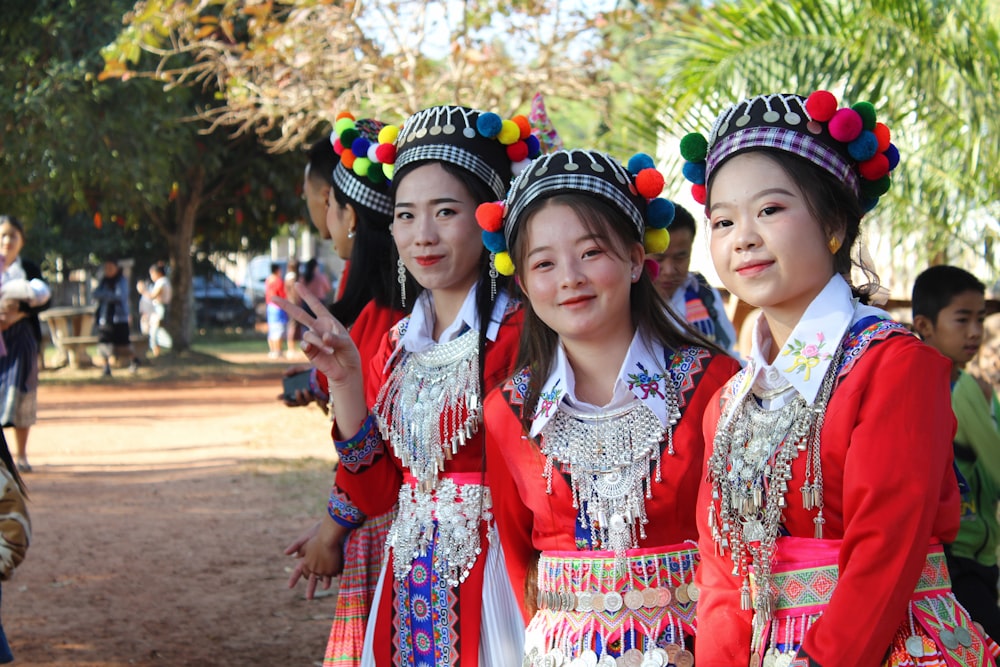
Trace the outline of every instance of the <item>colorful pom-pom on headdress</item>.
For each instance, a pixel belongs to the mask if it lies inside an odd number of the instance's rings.
[[[685,161],[682,173],[692,185],[691,192],[696,201],[704,205],[706,201],[706,184],[712,173],[729,157],[754,149],[767,148],[789,152],[812,162],[845,183],[856,193],[865,212],[871,210],[891,185],[890,173],[899,162],[899,150],[891,143],[889,127],[877,120],[876,110],[870,102],[859,102],[850,107],[839,107],[836,97],[828,91],[819,90],[806,97],[789,94],[772,94],[750,98],[730,107],[719,116],[708,139],[698,133],[689,134],[680,141],[680,152]]]
[[[531,127],[526,116],[517,116],[508,120],[496,114],[457,106],[438,106],[422,110],[409,118],[401,127],[387,126],[378,134],[375,155],[380,157],[386,178],[391,179],[402,168],[422,161],[440,161],[452,163],[471,172],[486,184],[499,199],[505,196],[512,177],[540,153],[539,141],[531,135]]]
[[[673,220],[674,208],[672,202],[658,197],[664,186],[664,179],[656,169],[652,157],[639,153],[629,161],[627,169],[608,154],[587,150],[559,150],[533,161],[515,180],[506,201],[486,203],[477,207],[476,218],[483,230],[483,244],[495,255],[494,266],[500,274],[511,275],[515,268],[508,249],[523,222],[522,218],[529,205],[542,198],[565,192],[580,192],[604,199],[621,211],[634,227],[637,240],[641,240],[648,253],[664,252],[669,242],[669,234],[666,229]]]
[[[336,118],[333,132],[330,138],[334,150],[340,159],[333,172],[333,183],[353,202],[383,216],[391,215],[393,208],[388,192],[388,180],[384,170],[386,154],[378,151],[378,137],[386,126],[382,122],[372,119],[357,119],[349,112],[341,112]]]

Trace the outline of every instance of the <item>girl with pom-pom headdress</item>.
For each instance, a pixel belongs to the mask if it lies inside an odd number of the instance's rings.
[[[504,667],[519,662],[523,630],[495,534],[492,510],[493,498],[485,480],[481,401],[487,390],[511,373],[523,316],[481,243],[474,212],[479,204],[505,196],[512,176],[540,152],[526,117],[503,118],[493,113],[449,105],[423,109],[400,126],[383,126],[374,142],[341,135],[341,163],[347,154],[354,174],[385,179],[390,196],[394,258],[402,298],[413,310],[384,337],[370,365],[362,369],[355,347],[338,321],[305,295],[317,318],[289,306],[309,328],[303,350],[330,381],[334,441],[340,457],[336,485],[361,513],[374,516],[396,506],[397,512],[387,539],[388,549],[367,628],[361,658],[361,665],[423,665],[454,664]]]
[[[660,252],[667,246],[674,205],[658,197],[665,183],[648,155],[637,155],[625,167],[607,154],[588,150],[563,150],[538,158],[515,181],[505,202],[483,204],[477,213],[487,248],[495,253],[498,272],[513,273],[524,296],[525,323],[516,374],[486,400],[487,472],[494,495],[494,512],[515,590],[527,590],[521,606],[528,624],[524,664],[667,664],[690,664],[695,603],[689,593],[697,560],[694,507],[704,448],[700,422],[709,398],[739,368],[736,361],[671,317],[644,269],[645,251]]]
[[[821,90],[807,97],[788,94],[761,95],[740,102],[720,114],[708,138],[690,134],[681,143],[685,174],[708,219],[711,255],[721,281],[733,294],[761,310],[747,366],[731,380],[705,416],[706,441],[711,443],[697,509],[702,563],[696,579],[699,589],[698,665],[831,665],[994,664],[985,640],[952,595],[941,544],[953,540],[959,521],[958,492],[951,459],[955,422],[949,407],[949,363],[881,310],[863,304],[868,291],[850,285],[851,254],[863,216],[888,189],[900,155],[871,103],[840,107],[833,94]]]

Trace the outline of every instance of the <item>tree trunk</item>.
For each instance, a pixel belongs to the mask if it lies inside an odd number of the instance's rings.
[[[173,349],[178,352],[190,349],[196,326],[192,292],[193,266],[191,251],[195,225],[202,201],[205,184],[205,171],[203,167],[198,166],[192,169],[184,197],[179,198],[172,230],[166,233],[171,271],[170,278],[173,290],[173,296],[167,328],[173,338]]]

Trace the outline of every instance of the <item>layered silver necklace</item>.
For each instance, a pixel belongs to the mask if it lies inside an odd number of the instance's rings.
[[[471,329],[451,341],[437,344],[422,352],[404,352],[379,392],[374,410],[383,439],[390,442],[395,454],[416,480],[421,490],[428,491],[436,486],[439,472],[443,472],[445,464],[478,430],[480,422],[479,349],[478,331]]]
[[[648,521],[644,499],[652,498],[652,483],[661,481],[660,444],[666,434],[668,454],[673,455],[673,427],[680,418],[675,382],[668,382],[665,390],[669,420],[666,433],[657,415],[642,401],[635,398],[622,407],[600,412],[584,412],[560,403],[555,414],[540,431],[542,452],[546,459],[543,472],[547,493],[551,494],[554,465],[556,461],[569,473],[574,509],[586,508],[579,518],[582,528],[590,530],[592,546],[596,549],[607,549],[615,552],[616,562],[623,564],[626,550],[637,546],[646,536],[644,526]]]
[[[767,410],[760,405],[760,397],[749,391],[742,399],[729,401],[720,419],[708,465],[709,478],[712,485],[712,502],[709,507],[708,524],[720,554],[729,549],[735,572],[742,577],[741,608],[754,610],[754,638],[758,639],[764,626],[772,618],[775,593],[772,583],[771,568],[794,461],[802,452],[806,453],[806,474],[801,490],[803,508],[809,511],[817,510],[814,521],[816,539],[822,538],[823,518],[823,486],[820,439],[826,410],[844,353],[842,340],[824,376],[819,392],[812,406],[799,394],[777,409]],[[752,601],[749,577],[751,564],[757,589]]]

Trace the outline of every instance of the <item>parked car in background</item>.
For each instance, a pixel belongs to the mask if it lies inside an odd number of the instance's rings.
[[[253,327],[255,322],[253,305],[242,288],[236,285],[230,278],[213,267],[198,266],[195,271],[192,281],[196,326],[200,328],[215,327]]]

